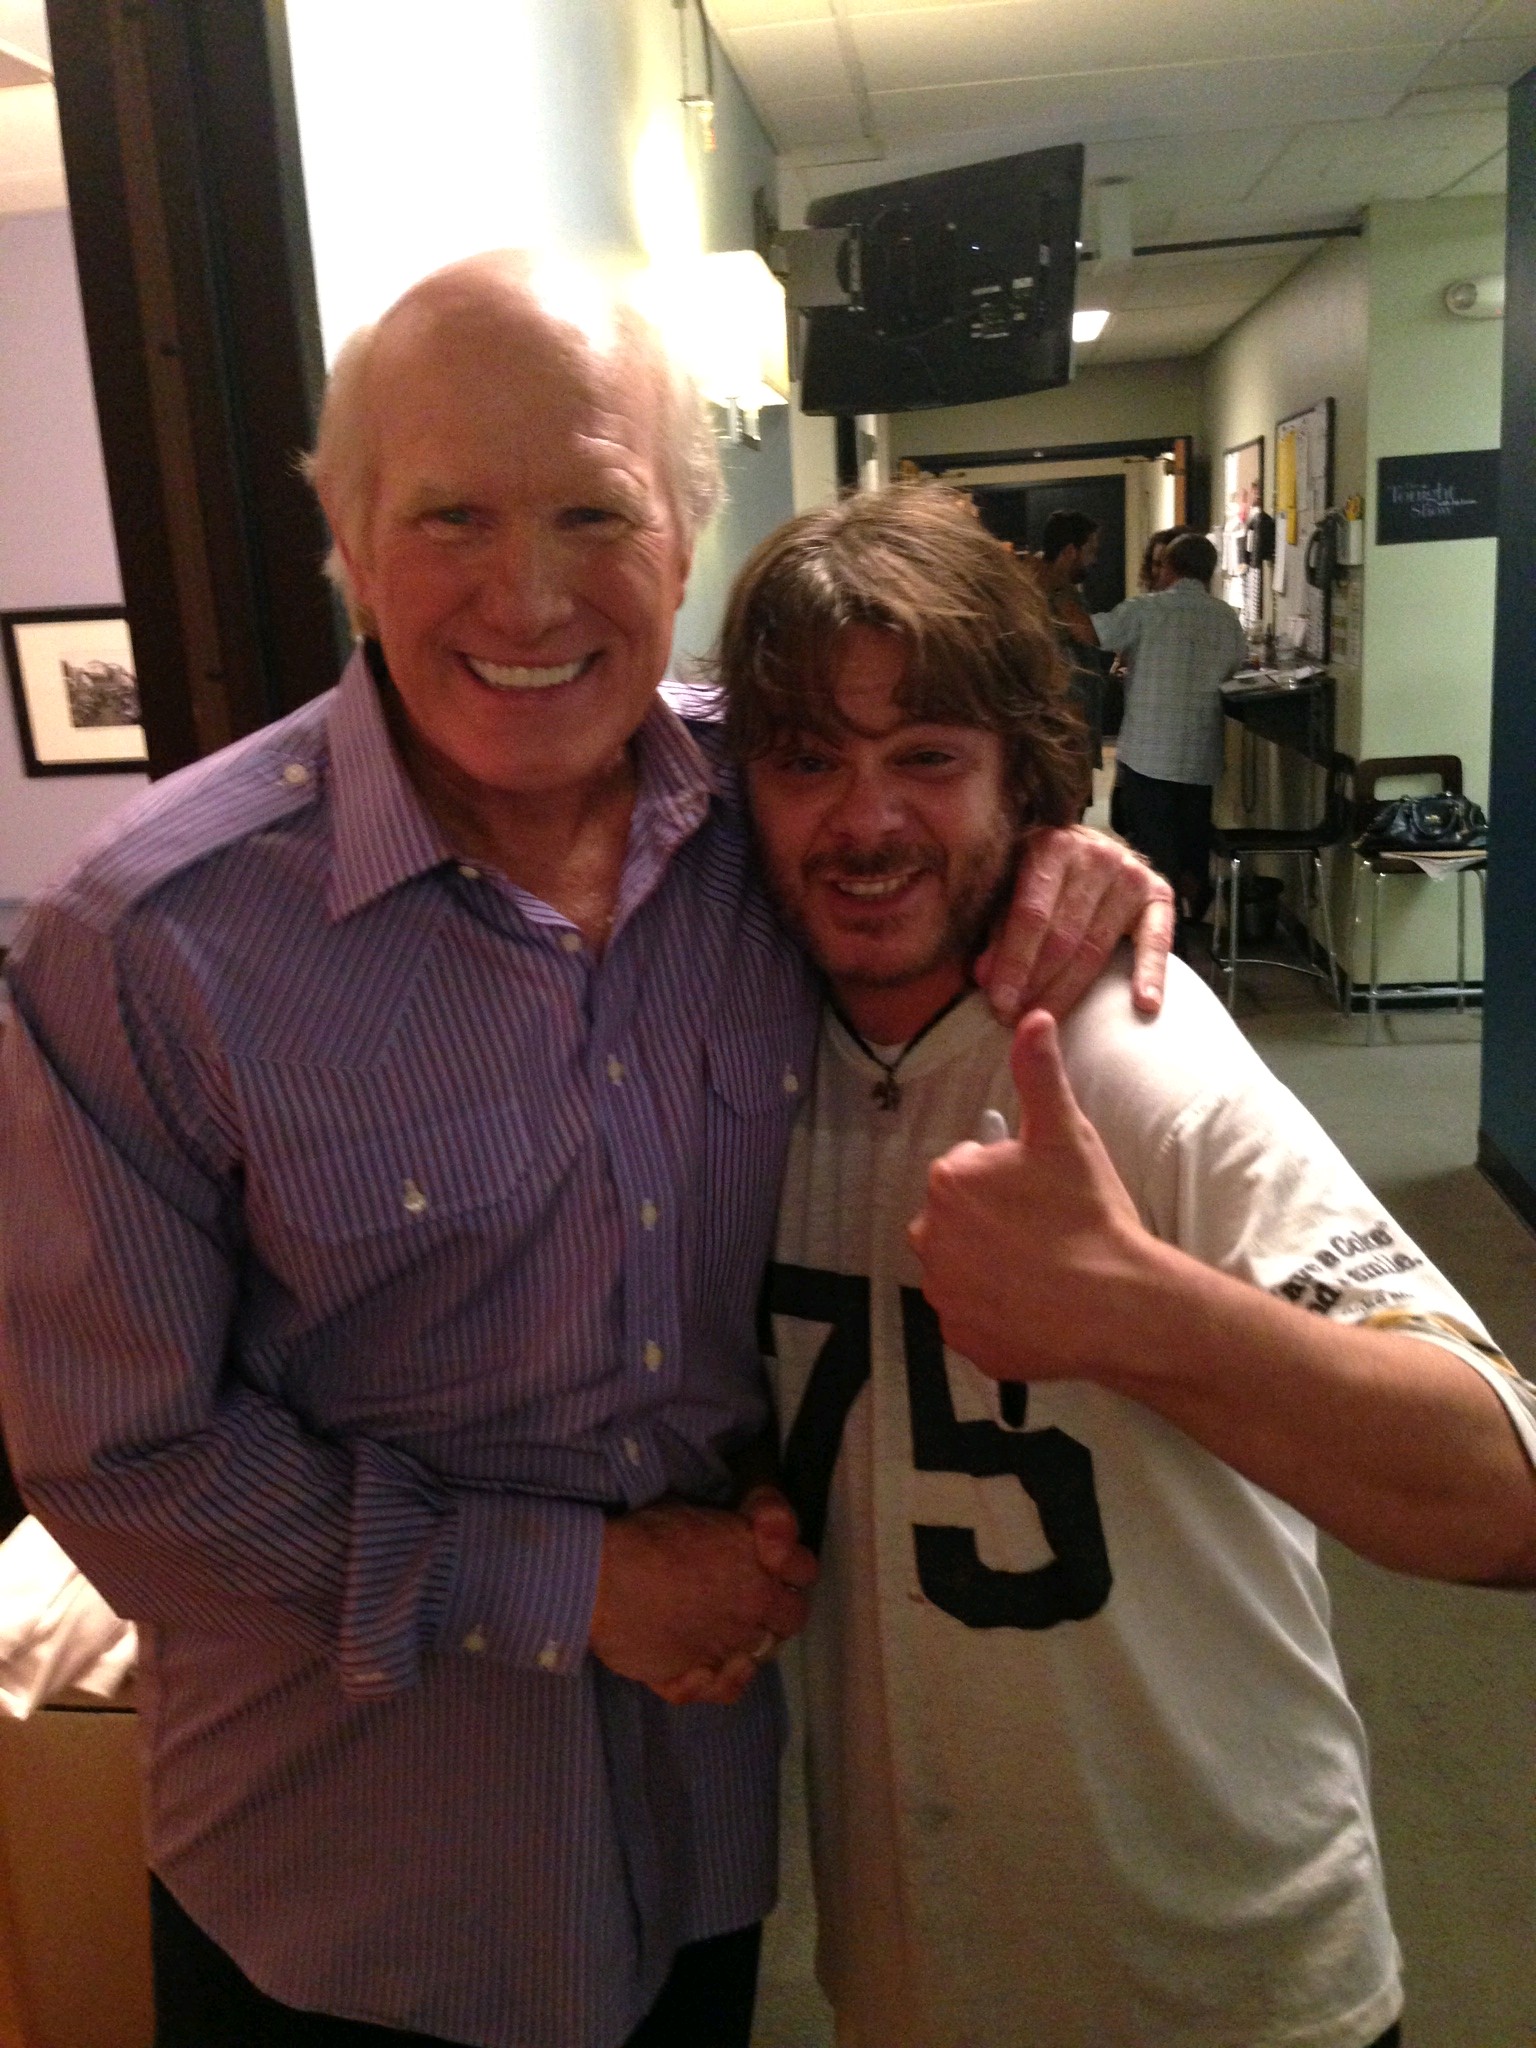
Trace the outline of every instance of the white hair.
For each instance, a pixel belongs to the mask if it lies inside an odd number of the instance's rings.
[[[377,483],[376,425],[369,388],[381,338],[401,308],[424,290],[473,283],[476,275],[497,271],[517,284],[559,324],[571,327],[604,353],[622,356],[653,387],[662,481],[681,541],[688,550],[721,503],[723,484],[716,441],[705,402],[695,380],[656,327],[627,297],[593,273],[515,252],[493,252],[441,270],[408,291],[375,323],[359,328],[344,343],[333,364],[323,398],[314,451],[303,459],[303,470],[322,501],[333,539],[324,570],[341,592],[355,631],[368,632],[373,625],[351,586],[345,553],[365,561]]]

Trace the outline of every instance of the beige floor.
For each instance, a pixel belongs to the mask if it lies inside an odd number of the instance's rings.
[[[1393,1577],[1329,1545],[1327,1559],[1341,1655],[1371,1738],[1377,1811],[1394,1914],[1406,1961],[1409,2048],[1531,2048],[1536,2039],[1536,1747],[1532,1744],[1536,1659],[1528,1597],[1425,1585]],[[1274,970],[1246,972],[1237,1015],[1248,1035],[1481,1314],[1514,1360],[1536,1375],[1536,1240],[1475,1170],[1479,1023],[1442,1013],[1390,1016],[1380,1045],[1364,1046],[1364,1021],[1333,1014],[1315,983]],[[801,1788],[793,1768],[787,1785],[784,1902],[769,1924],[755,2048],[820,2048],[831,2041],[829,2016],[811,1977],[814,1925],[804,1858]]]

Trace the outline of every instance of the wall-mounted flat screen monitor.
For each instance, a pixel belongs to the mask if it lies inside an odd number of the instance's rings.
[[[1071,339],[1084,161],[1081,144],[1026,153],[823,198],[807,213],[810,227],[849,229],[838,266],[850,303],[807,310],[800,406],[809,414],[893,413],[1007,397],[1065,384],[1072,373]]]

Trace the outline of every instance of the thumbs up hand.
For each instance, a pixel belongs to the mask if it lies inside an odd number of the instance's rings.
[[[1011,1061],[1022,1113],[1018,1140],[991,1145],[960,1144],[931,1167],[925,1208],[909,1226],[909,1239],[923,1267],[923,1291],[938,1313],[946,1341],[990,1376],[1001,1379],[1101,1378],[1134,1333],[1137,1283],[1161,1249],[1143,1225],[1102,1143],[1075,1100],[1062,1062],[1055,1024],[1045,1011],[1026,1014],[1015,1034]]]

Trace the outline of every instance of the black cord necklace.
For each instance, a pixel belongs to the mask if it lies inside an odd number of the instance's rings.
[[[854,1026],[835,1000],[831,1001],[832,1011],[849,1036],[869,1060],[881,1070],[881,1079],[874,1083],[871,1090],[872,1099],[883,1110],[895,1112],[901,1103],[901,1088],[897,1078],[898,1070],[913,1051],[970,993],[970,986],[964,986],[940,1008],[901,1049],[893,1060],[885,1060]]]

